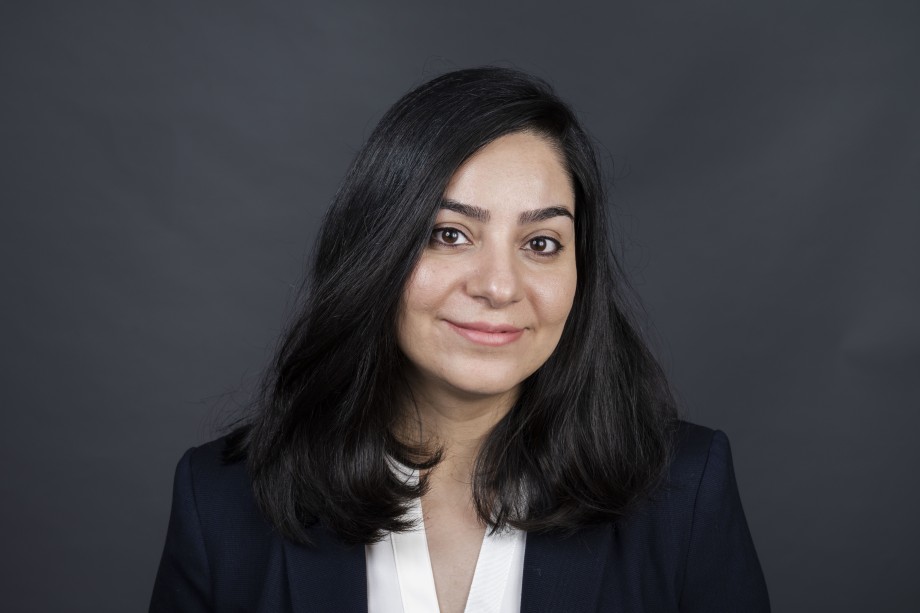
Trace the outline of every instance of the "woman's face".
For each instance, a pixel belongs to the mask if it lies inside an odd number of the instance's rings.
[[[450,179],[431,237],[405,289],[398,322],[398,344],[414,368],[409,377],[417,391],[435,398],[443,394],[472,398],[503,395],[515,389],[545,362],[557,345],[572,304],[576,288],[575,199],[572,184],[560,153],[545,137],[525,132],[501,136],[468,159]]]

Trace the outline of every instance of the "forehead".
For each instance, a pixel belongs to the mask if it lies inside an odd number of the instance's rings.
[[[481,207],[499,215],[504,211],[510,214],[537,207],[564,206],[574,212],[575,198],[571,179],[562,154],[552,141],[543,136],[528,132],[520,132],[502,136],[482,148],[464,162],[453,175],[445,190],[445,198]]]

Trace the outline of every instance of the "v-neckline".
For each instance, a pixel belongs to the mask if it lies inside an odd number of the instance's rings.
[[[523,551],[526,535],[521,531],[509,529],[492,534],[486,529],[480,546],[473,577],[467,597],[465,608],[465,613],[501,613],[509,578],[514,581],[518,606],[520,597],[521,569],[512,576],[512,565],[523,566]],[[407,511],[406,517],[416,527],[409,531],[389,534],[392,549],[404,613],[428,613],[439,610],[438,600],[420,499],[414,499]],[[411,478],[418,479],[417,471]]]

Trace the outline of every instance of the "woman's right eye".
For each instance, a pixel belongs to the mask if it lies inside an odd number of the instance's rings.
[[[432,231],[431,239],[434,243],[446,246],[456,246],[470,243],[469,239],[458,229],[450,227],[436,228]]]

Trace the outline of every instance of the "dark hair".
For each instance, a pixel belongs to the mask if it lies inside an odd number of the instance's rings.
[[[430,235],[447,183],[458,167],[476,151],[502,135],[526,130],[548,138],[561,152],[575,185],[577,289],[559,345],[546,363],[524,382],[519,399],[484,440],[474,470],[473,493],[479,517],[494,529],[509,525],[525,530],[574,530],[587,523],[617,519],[656,485],[666,465],[674,407],[665,377],[628,317],[625,281],[610,248],[603,185],[593,146],[572,112],[544,81],[516,70],[488,67],[446,73],[412,90],[388,110],[354,160],[324,220],[304,307],[286,334],[264,384],[256,412],[230,436],[226,459],[246,459],[257,503],[272,524],[291,541],[308,542],[305,527],[319,520],[348,542],[365,543],[409,527],[401,518],[410,500],[424,492],[426,481],[411,487],[393,475],[387,456],[416,468],[433,467],[440,452],[402,441],[396,434],[407,391],[404,369],[406,362],[396,343],[396,323],[402,292]]]

